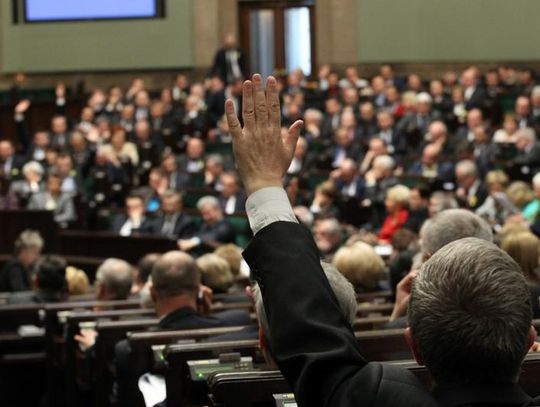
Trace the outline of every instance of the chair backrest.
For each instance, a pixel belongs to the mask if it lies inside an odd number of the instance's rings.
[[[164,355],[167,362],[167,368],[165,375],[167,390],[167,405],[184,406],[187,402],[200,401],[206,398],[203,389],[200,384],[192,383],[188,378],[188,373],[187,362],[191,360],[201,360],[218,358],[220,354],[235,352],[245,356],[252,356],[255,362],[264,360],[259,352],[257,340],[242,340],[240,341],[212,342],[204,343],[171,345],[166,348]]]
[[[72,313],[67,317],[64,329],[65,365],[66,393],[67,405],[78,405],[83,404],[85,396],[88,400],[93,397],[92,391],[94,387],[93,378],[93,361],[90,354],[80,349],[78,343],[75,339],[75,335],[80,334],[81,326],[85,323],[95,327],[99,321],[116,322],[126,320],[131,321],[149,318],[155,321],[155,311],[152,309],[138,309],[115,310],[97,311],[98,312],[88,311],[76,312]]]
[[[208,382],[210,394],[208,402],[210,407],[271,407],[275,406],[273,394],[290,393],[291,389],[279,371],[252,371],[245,372],[218,373],[208,378]],[[533,397],[540,395],[540,383],[538,379],[540,372],[540,355],[533,353],[527,355],[523,363],[519,383],[526,393]],[[429,389],[431,385],[431,380],[427,369],[411,360],[406,361],[391,361],[387,363],[400,366],[409,370]]]

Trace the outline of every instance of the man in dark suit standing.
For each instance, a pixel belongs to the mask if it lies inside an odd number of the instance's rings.
[[[483,110],[485,106],[486,94],[485,90],[479,85],[478,71],[476,67],[471,67],[463,72],[461,80],[463,84],[464,88],[464,95],[465,107],[467,111],[474,109],[479,109]]]
[[[456,241],[443,248],[426,263],[414,282],[409,305],[410,328],[404,333],[418,362],[425,365],[437,385],[431,395],[410,371],[392,365],[366,361],[360,352],[351,325],[346,321],[320,265],[319,255],[310,232],[298,224],[281,184],[281,180],[290,162],[302,123],[294,122],[284,140],[281,135],[279,110],[267,106],[280,106],[275,78],[269,78],[265,96],[261,75],[256,75],[244,84],[244,129],[240,125],[231,103],[226,103],[226,112],[233,137],[237,166],[249,196],[246,206],[255,237],[243,254],[261,290],[268,321],[268,339],[276,362],[295,392],[299,406],[372,406],[503,405],[540,405],[540,400],[533,400],[516,384],[522,360],[537,336],[532,323],[528,286],[519,267],[510,257],[490,243],[472,238]]]
[[[235,80],[247,77],[247,71],[246,58],[244,53],[238,46],[236,37],[232,34],[227,34],[224,40],[224,45],[222,49],[218,50],[215,56],[213,66],[211,70],[211,75],[218,75],[225,83],[230,84]]]
[[[192,218],[182,213],[183,207],[183,202],[180,193],[169,190],[163,194],[162,198],[161,213],[155,220],[153,226],[153,233],[168,237],[175,239],[190,239],[196,232],[196,225]]]

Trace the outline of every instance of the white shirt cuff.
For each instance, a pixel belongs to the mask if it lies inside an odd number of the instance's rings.
[[[283,221],[298,223],[284,188],[274,187],[268,187],[259,190],[249,196],[246,202],[246,210],[251,228],[254,234],[258,233],[260,230],[274,222]]]

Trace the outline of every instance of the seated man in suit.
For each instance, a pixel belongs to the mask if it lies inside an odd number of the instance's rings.
[[[100,265],[96,272],[96,279],[95,283],[96,287],[96,300],[124,300],[129,297],[133,283],[133,277],[134,273],[133,268],[130,264],[123,260],[114,258],[109,258]]]
[[[517,155],[514,159],[514,164],[523,167],[528,167],[528,173],[534,174],[540,167],[540,144],[537,140],[533,130],[529,128],[522,129],[517,132],[517,137],[516,146],[518,151]]]
[[[42,181],[44,173],[45,172],[43,166],[39,163],[35,161],[30,161],[23,166],[22,171],[24,179],[13,181],[10,186],[10,193],[13,193],[17,199],[19,207],[26,207],[29,201],[34,194],[39,192],[43,192],[44,186]]]
[[[471,237],[478,239],[482,239],[489,242],[493,242],[493,236],[490,225],[477,215],[470,211],[462,209],[448,209],[440,212],[427,221],[421,229],[421,245],[422,261],[426,261],[444,246],[451,242],[461,239]],[[395,306],[389,322],[385,327],[390,329],[397,328],[405,328],[407,324],[406,314],[411,286],[412,281],[416,275],[416,271],[414,270],[398,284]]]
[[[28,204],[28,209],[33,210],[47,210],[53,212],[54,220],[62,228],[66,228],[69,224],[77,219],[77,215],[73,200],[73,196],[69,193],[62,191],[62,179],[58,172],[51,170],[48,175],[46,187],[45,191],[33,194]]]
[[[7,180],[11,180],[20,178],[21,174],[21,169],[24,163],[24,158],[17,155],[16,154],[15,148],[12,142],[8,140],[2,140],[0,143],[0,177]]]
[[[152,223],[145,215],[145,202],[142,196],[134,194],[127,196],[125,202],[126,214],[119,214],[114,218],[110,229],[121,236],[130,236],[135,233],[150,233],[152,230]]]
[[[322,268],[330,286],[338,302],[340,310],[349,324],[353,325],[356,318],[357,306],[355,290],[352,284],[330,263],[321,262]],[[278,369],[276,362],[272,354],[272,351],[269,345],[270,341],[270,333],[268,319],[265,310],[261,290],[258,284],[255,282],[251,290],[259,327],[258,336],[259,342],[259,346],[269,367],[273,369]],[[230,333],[227,340],[238,340],[245,338],[238,335],[238,337]]]
[[[183,210],[183,201],[180,193],[169,190],[162,195],[161,214],[156,218],[153,224],[153,233],[176,239],[188,239],[192,238],[196,231],[196,225],[192,218],[182,212]]]
[[[453,177],[453,168],[452,164],[441,160],[441,147],[436,144],[432,143],[426,145],[423,149],[421,158],[413,164],[409,171],[410,174],[431,179],[437,179],[445,181],[450,181]]]
[[[220,179],[220,183],[222,187],[220,193],[220,204],[225,214],[230,215],[239,212],[243,212],[245,209],[245,202],[246,198],[241,186],[240,180],[237,174],[233,172],[226,172],[221,175]]]
[[[0,272],[0,292],[7,292],[26,291],[31,289],[32,285],[33,272],[35,271],[35,265],[39,258],[44,245],[44,241],[39,232],[31,230],[24,230],[18,237],[14,245],[15,248],[14,257],[5,264]]]
[[[330,177],[336,188],[344,198],[352,198],[363,199],[365,192],[365,184],[363,179],[359,176],[358,167],[355,161],[351,159],[345,159],[340,166],[340,168],[333,171],[330,175]]]
[[[476,165],[473,161],[467,160],[463,160],[458,162],[455,169],[455,176],[457,185],[456,196],[461,207],[473,210],[482,205],[487,196],[487,192],[481,179]]]
[[[194,260],[190,255],[177,251],[172,251],[162,255],[154,265],[152,272],[152,285],[150,290],[159,322],[156,330],[175,330],[198,329],[229,326],[246,326],[252,324],[249,315],[246,311],[240,310],[227,311],[210,315],[205,315],[200,311],[201,285],[201,274]],[[118,377],[118,392],[121,401],[127,400],[126,391],[139,391],[130,387],[128,378],[134,374],[129,370],[136,370],[135,376],[138,377],[151,369],[151,352],[149,352],[150,360],[144,360],[137,366],[132,366],[129,362],[129,357],[131,350],[127,341],[123,340],[118,343],[115,348]]]
[[[32,293],[24,292],[12,294],[8,299],[8,303],[13,304],[38,303],[63,302],[67,297],[67,285],[65,276],[67,264],[65,260],[60,256],[48,255],[41,258],[36,265],[36,273],[32,280]]]
[[[217,198],[209,195],[210,196],[203,196],[197,203],[197,208],[201,214],[203,222],[199,229],[191,239],[179,239],[178,246],[180,250],[197,254],[209,253],[224,243],[234,243],[235,239],[235,233],[232,226],[223,215],[223,210]]]
[[[532,399],[517,384],[521,363],[537,335],[532,325],[530,297],[526,281],[518,265],[506,254],[491,243],[472,238],[455,241],[439,250],[422,268],[415,280],[410,299],[409,316],[410,328],[404,332],[417,361],[426,366],[437,386],[431,394],[411,372],[398,366],[367,361],[361,354],[351,327],[344,317],[320,265],[318,253],[309,232],[298,224],[281,184],[281,180],[290,162],[302,122],[294,122],[286,139],[281,139],[278,92],[276,79],[268,78],[268,95],[264,91],[261,75],[254,75],[253,80],[244,82],[244,129],[240,125],[230,101],[226,102],[226,111],[232,133],[237,165],[249,196],[246,206],[255,237],[243,255],[261,289],[266,312],[272,352],[279,367],[293,389],[299,406],[401,406],[473,405],[538,405],[540,401]],[[254,150],[265,154],[253,154]]]
[[[235,242],[235,232],[232,226],[224,217],[223,211],[217,198],[213,196],[204,196],[197,203],[197,208],[202,216],[203,222],[193,238],[189,239],[179,239],[178,246],[182,251],[191,252],[199,255],[205,253],[210,252],[222,244]]]

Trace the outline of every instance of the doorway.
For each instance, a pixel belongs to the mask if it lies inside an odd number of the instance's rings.
[[[315,72],[315,0],[270,0],[264,1],[246,0],[239,3],[239,15],[241,45],[247,54],[248,64],[250,72],[260,72],[264,77],[271,74],[282,76],[295,69],[301,69],[308,78]]]

